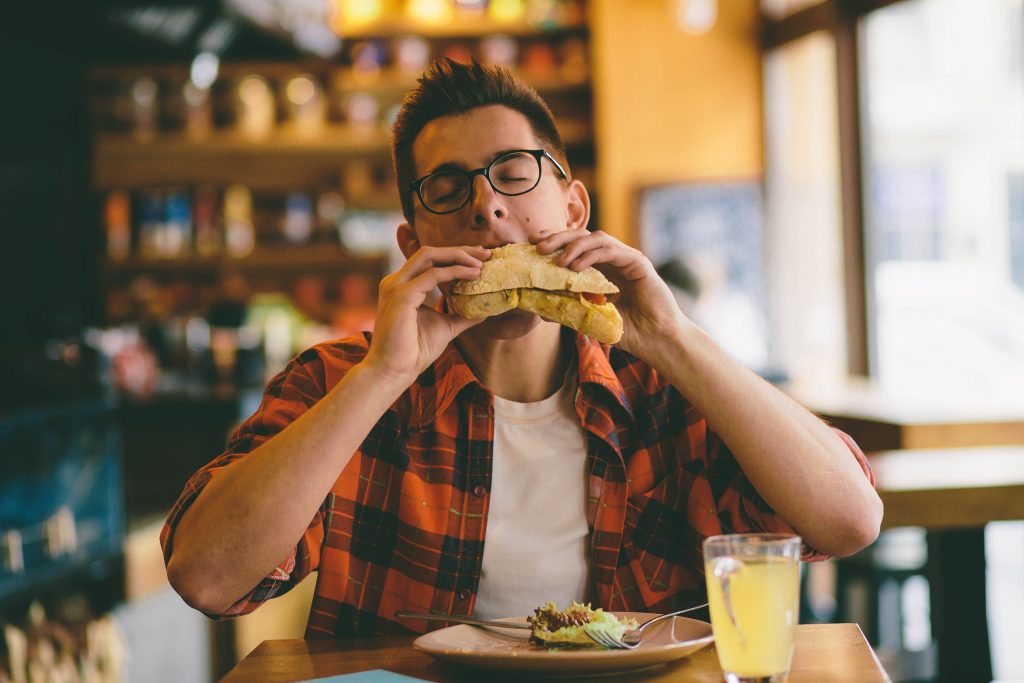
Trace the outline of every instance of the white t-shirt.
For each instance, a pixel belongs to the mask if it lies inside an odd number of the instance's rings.
[[[562,609],[572,600],[584,601],[589,595],[589,532],[586,503],[587,477],[586,435],[575,414],[574,399],[578,379],[573,371],[554,395],[535,403],[518,403],[494,396],[495,425],[491,490],[479,587],[473,614],[479,618],[494,618],[532,614],[534,608],[552,600]]]

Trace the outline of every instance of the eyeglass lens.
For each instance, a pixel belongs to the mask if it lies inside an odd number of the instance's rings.
[[[523,194],[533,189],[539,182],[541,169],[539,159],[526,152],[516,152],[498,158],[489,166],[486,175],[495,191],[507,195]],[[435,172],[423,182],[420,191],[423,202],[429,209],[439,212],[453,211],[461,207],[468,200],[473,180],[467,172],[458,170]]]

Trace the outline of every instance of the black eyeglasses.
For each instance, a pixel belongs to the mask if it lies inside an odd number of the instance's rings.
[[[562,166],[544,149],[533,150],[514,150],[498,157],[485,167],[467,171],[455,168],[435,171],[411,183],[410,189],[418,195],[423,206],[429,211],[436,214],[454,213],[464,207],[472,197],[474,177],[482,174],[497,193],[508,196],[518,196],[532,191],[539,183],[542,176],[542,159],[547,158],[557,169],[563,180],[568,178]]]

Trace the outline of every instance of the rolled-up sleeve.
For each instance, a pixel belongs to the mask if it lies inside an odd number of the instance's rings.
[[[315,354],[309,351],[294,360],[267,384],[259,409],[238,427],[229,438],[227,450],[192,476],[172,508],[161,532],[160,538],[165,565],[169,562],[174,550],[175,533],[183,516],[213,478],[272,438],[314,405],[325,394],[323,382],[314,378],[318,373],[309,367],[316,364]],[[207,615],[215,619],[248,614],[265,601],[288,591],[318,567],[324,534],[324,509],[322,505],[292,551],[256,586],[222,613]]]

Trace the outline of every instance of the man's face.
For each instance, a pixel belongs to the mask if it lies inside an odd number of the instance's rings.
[[[541,230],[560,230],[585,226],[589,211],[589,201],[581,183],[564,181],[554,165],[544,159],[540,183],[530,192],[515,197],[496,193],[483,175],[474,176],[472,196],[467,204],[456,212],[442,215],[432,213],[414,196],[414,223],[403,227],[413,239],[409,241],[399,239],[407,257],[420,246],[480,245],[494,247],[513,242],[524,242]],[[442,117],[429,122],[418,135],[413,145],[413,156],[417,179],[443,166],[454,166],[468,171],[486,166],[497,157],[510,150],[542,148],[524,115],[505,106],[494,105],[477,108],[463,114]]]

